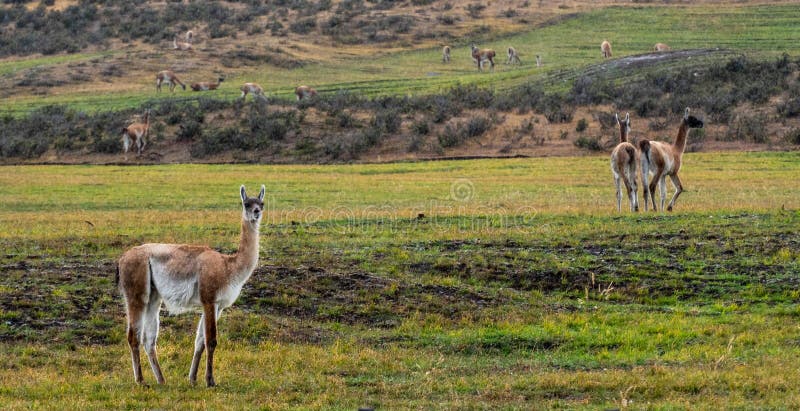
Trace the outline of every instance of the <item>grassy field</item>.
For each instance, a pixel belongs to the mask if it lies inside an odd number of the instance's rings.
[[[81,166],[0,167],[0,351],[0,404],[4,408],[159,409],[354,409],[358,407],[458,409],[616,408],[693,409],[792,409],[800,407],[796,361],[800,350],[798,274],[800,270],[800,201],[795,193],[800,164],[798,153],[686,154],[682,179],[686,187],[673,214],[617,213],[607,157],[488,160],[329,166],[189,165],[141,167]],[[236,304],[222,315],[215,390],[190,386],[186,380],[196,317],[163,315],[160,350],[167,386],[135,387],[131,373],[121,303],[113,283],[114,259],[127,247],[147,241],[206,243],[228,252],[235,248],[239,217],[238,184],[266,184],[268,195],[259,267]]]
[[[244,81],[254,81],[264,85],[269,95],[290,98],[297,84],[310,84],[325,94],[345,90],[372,96],[439,92],[458,84],[475,84],[495,88],[506,88],[528,81],[541,81],[542,86],[552,90],[568,88],[571,80],[600,61],[599,43],[608,38],[614,46],[614,58],[649,52],[655,42],[666,42],[676,49],[717,48],[755,55],[772,56],[784,53],[795,54],[799,51],[795,33],[800,17],[795,5],[765,5],[757,6],[703,5],[692,7],[612,7],[575,15],[549,26],[480,43],[480,47],[491,47],[498,51],[496,71],[492,74],[478,73],[470,58],[468,42],[453,45],[453,63],[448,65],[441,64],[440,48],[391,53],[371,58],[362,56],[341,58],[329,57],[297,69],[260,68],[231,75],[216,93],[231,98],[239,95],[238,87]],[[135,107],[154,97],[154,72],[180,63],[181,57],[157,51],[158,63],[145,62],[152,70],[123,82],[100,82],[57,88],[44,95],[13,95],[3,101],[0,111],[20,114],[48,104],[67,104],[78,109],[91,111]],[[508,45],[515,45],[525,63],[521,66],[504,66],[505,50]],[[670,62],[672,66],[698,65],[705,61],[730,57],[728,52],[703,57]],[[197,81],[196,76],[215,78],[208,68],[196,67],[193,72],[180,72],[185,82]],[[61,58],[35,59],[42,68],[62,64]],[[621,79],[641,75],[641,71],[620,69],[618,73],[610,73]],[[15,62],[0,63],[0,74],[20,65]],[[544,66],[537,69],[534,62],[536,54],[542,55]],[[87,61],[98,56],[86,55]]]

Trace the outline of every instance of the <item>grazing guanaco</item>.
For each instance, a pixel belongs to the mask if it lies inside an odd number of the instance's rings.
[[[205,349],[207,356],[205,378],[208,387],[216,385],[213,375],[213,358],[217,342],[217,322],[223,310],[233,304],[258,263],[259,249],[259,231],[264,201],[265,188],[262,184],[258,197],[248,197],[243,184],[239,189],[242,205],[241,232],[238,251],[231,255],[222,254],[206,246],[179,244],[145,244],[129,249],[118,259],[117,272],[118,286],[124,298],[127,316],[127,338],[131,353],[134,376],[137,383],[144,384],[140,361],[139,348],[142,344],[158,384],[166,383],[157,358],[156,347],[159,329],[159,312],[163,302],[171,313],[181,313],[198,309],[202,311],[195,338],[194,353],[189,373],[190,383],[195,384],[200,357]]]
[[[240,88],[242,93],[240,97],[243,101],[248,93],[254,94],[254,98],[260,98],[266,102],[266,98],[263,93],[263,88],[259,85],[255,83],[244,83]]]
[[[641,151],[642,177],[646,212],[648,208],[648,194],[653,206],[653,211],[657,211],[655,200],[655,194],[656,186],[659,186],[661,200],[660,205],[663,212],[666,197],[666,176],[670,177],[676,190],[666,210],[672,211],[674,204],[684,188],[678,175],[682,162],[682,158],[686,145],[687,136],[689,128],[703,128],[704,122],[689,114],[691,110],[687,107],[674,144],[663,142],[643,140],[639,141],[639,147]],[[652,173],[652,180],[648,183],[648,179]]]
[[[181,82],[175,74],[175,73],[170,70],[165,70],[157,73],[156,88],[157,92],[160,92],[162,84],[168,84],[170,92],[174,92],[176,84],[181,86],[184,91],[186,88],[185,84]]]
[[[445,45],[442,49],[442,62],[445,63],[449,63],[451,59],[451,50],[449,46]]]
[[[606,40],[604,40],[601,44],[601,50],[603,57],[604,58],[608,58],[612,57],[612,51],[610,42]]]
[[[298,101],[304,99],[308,99],[317,96],[317,91],[309,86],[302,85],[295,89],[295,93]]]
[[[654,46],[653,51],[656,52],[668,51],[672,49],[666,44],[662,43],[656,43]]]
[[[143,118],[143,123],[133,123],[122,129],[123,148],[126,155],[125,157],[127,160],[127,152],[131,146],[135,146],[137,151],[137,156],[140,156],[146,144],[146,138],[148,137],[150,122],[150,110],[146,109]]]
[[[636,156],[637,152],[635,146],[628,141],[628,135],[630,131],[630,116],[627,112],[624,121],[620,121],[618,114],[615,114],[615,118],[620,131],[620,143],[612,150],[611,159],[611,167],[614,179],[616,190],[616,196],[618,211],[621,211],[621,201],[622,197],[620,181],[621,179],[624,183],[630,204],[631,211],[638,211],[638,193],[636,181]]]
[[[507,56],[508,58],[506,64],[511,64],[515,62],[521,65],[521,61],[519,57],[518,53],[514,47],[509,46],[507,50]]]
[[[217,83],[205,82],[200,82],[192,83],[190,87],[194,91],[202,91],[215,90],[219,87],[220,83],[224,81],[224,77],[219,77]]]
[[[493,71],[495,64],[493,60],[496,54],[494,50],[490,49],[478,49],[476,45],[472,43],[471,48],[471,55],[473,60],[477,65],[480,71],[482,71],[483,64],[487,61],[491,63],[490,70]]]

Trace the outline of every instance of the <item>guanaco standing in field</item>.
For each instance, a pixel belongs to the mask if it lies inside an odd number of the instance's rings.
[[[445,63],[449,63],[451,59],[451,50],[449,46],[445,45],[442,49],[442,62]]]
[[[175,73],[170,70],[165,70],[157,73],[156,88],[157,92],[160,92],[162,84],[167,84],[169,88],[170,92],[174,92],[175,86],[180,85],[184,91],[186,88],[185,84],[181,82],[175,74]]]
[[[122,131],[123,147],[125,155],[125,159],[127,160],[127,152],[131,146],[135,146],[137,151],[137,156],[141,156],[143,150],[146,144],[146,139],[149,133],[150,119],[150,111],[149,109],[144,112],[143,123],[133,123],[128,126],[123,128]]]
[[[614,179],[616,190],[616,196],[618,211],[621,211],[621,203],[622,197],[620,179],[624,183],[629,201],[631,211],[638,211],[638,195],[636,179],[637,175],[637,164],[636,166],[637,151],[633,144],[628,141],[628,135],[630,131],[630,115],[626,113],[625,119],[621,122],[618,114],[615,114],[615,118],[620,131],[620,143],[612,150],[611,159],[611,167]]]
[[[244,83],[240,88],[242,93],[240,97],[243,101],[245,99],[247,94],[253,94],[255,98],[259,98],[265,101],[267,100],[263,93],[263,88],[259,85],[255,83]]]
[[[491,63],[490,70],[493,71],[495,64],[493,60],[496,54],[494,50],[490,49],[479,49],[475,44],[471,44],[471,55],[473,60],[477,65],[480,71],[482,71],[483,64],[487,61]]]
[[[655,192],[657,185],[660,189],[660,207],[663,212],[666,197],[666,176],[670,177],[676,190],[666,210],[671,212],[678,197],[683,191],[682,183],[678,175],[682,162],[682,158],[686,145],[687,136],[689,128],[703,128],[704,122],[689,114],[691,110],[687,107],[674,144],[663,142],[643,140],[639,141],[639,147],[641,151],[642,177],[646,212],[648,208],[648,197],[652,201],[653,211],[657,211],[655,200]],[[652,178],[648,185],[648,179],[652,174]]]
[[[507,56],[508,58],[506,64],[512,64],[515,62],[521,65],[521,61],[519,57],[518,53],[514,47],[510,46],[509,46],[507,50]]]
[[[140,361],[139,348],[142,344],[158,384],[166,383],[157,358],[156,347],[159,329],[159,312],[163,301],[170,312],[181,313],[202,308],[195,339],[194,353],[189,373],[189,379],[192,384],[196,383],[197,370],[203,350],[207,352],[205,377],[207,386],[211,387],[216,385],[213,375],[213,358],[217,342],[217,322],[223,310],[233,304],[258,263],[259,249],[259,230],[264,208],[264,185],[257,197],[248,197],[243,184],[239,189],[242,204],[241,231],[238,251],[231,255],[222,254],[206,246],[179,244],[146,244],[129,249],[118,259],[117,272],[118,286],[124,298],[127,316],[127,338],[131,353],[134,376],[137,383],[144,384]]]
[[[295,93],[298,101],[304,99],[308,99],[317,96],[317,92],[315,89],[308,86],[303,85],[295,88]]]
[[[612,57],[612,51],[610,42],[606,40],[604,40],[601,44],[601,50],[603,57],[604,58],[608,58]]]

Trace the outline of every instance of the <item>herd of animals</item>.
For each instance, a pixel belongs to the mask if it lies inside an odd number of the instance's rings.
[[[653,212],[658,210],[655,199],[655,190],[659,187],[660,195],[660,209],[664,210],[666,198],[666,178],[670,177],[676,190],[667,207],[666,211],[672,211],[674,204],[684,188],[678,175],[682,162],[682,158],[686,145],[688,130],[692,128],[701,128],[705,125],[702,120],[690,115],[690,110],[687,106],[674,144],[643,139],[638,142],[638,148],[628,141],[628,136],[630,129],[630,115],[626,114],[625,119],[621,122],[617,113],[615,117],[620,131],[620,143],[612,150],[611,159],[611,167],[616,188],[617,209],[621,212],[621,202],[622,198],[620,180],[624,183],[629,201],[631,211],[639,211],[636,177],[637,179],[637,162],[641,164],[641,176],[644,198],[644,210],[648,211],[648,199],[652,205]]]
[[[144,115],[141,122],[135,122],[122,129],[123,148],[125,155],[131,147],[136,147],[137,155],[141,156],[146,144],[147,135],[149,131],[149,109]],[[483,70],[484,64],[488,62],[492,72],[494,69],[496,52],[492,49],[481,49],[472,43],[471,48],[471,57],[479,71]],[[156,78],[156,91],[160,93],[163,84],[167,86],[172,93],[178,85],[185,91],[187,87],[172,70],[164,70],[157,73]],[[240,98],[245,99],[248,94],[252,94],[255,98],[266,100],[263,89],[258,83],[246,82],[240,88],[241,94]],[[185,41],[180,41],[176,34],[173,39],[173,49],[180,51],[193,51],[193,31],[188,31],[185,35]],[[216,90],[225,79],[220,76],[216,82],[195,82],[190,84],[190,88],[195,92]],[[318,94],[314,88],[304,85],[295,88],[295,94],[298,101],[314,97]],[[521,64],[522,62],[517,51],[513,46],[508,46],[507,51],[507,59],[506,64]],[[601,51],[604,58],[612,57],[611,44],[605,39],[601,44]],[[451,60],[451,46],[445,45],[442,49],[442,62],[448,64]],[[657,52],[670,50],[670,47],[662,43],[657,43],[652,50]],[[536,67],[541,67],[542,63],[541,56],[536,54]]]
[[[130,348],[134,376],[137,383],[144,383],[139,351],[142,344],[158,384],[166,383],[155,352],[159,329],[159,314],[162,303],[174,314],[201,308],[202,312],[197,328],[192,361],[189,373],[189,381],[195,384],[201,355],[206,352],[205,380],[208,386],[214,386],[213,359],[217,342],[217,322],[223,310],[233,304],[258,263],[259,249],[259,229],[264,207],[265,188],[263,184],[257,197],[248,196],[244,186],[239,187],[242,209],[240,241],[237,252],[230,255],[222,254],[208,247],[182,244],[146,244],[129,249],[118,259],[116,282],[125,300],[127,319],[127,340]],[[621,180],[625,185],[630,202],[631,211],[638,211],[637,186],[637,163],[641,163],[641,177],[644,189],[645,211],[648,207],[648,200],[652,202],[652,209],[656,211],[655,190],[660,187],[660,209],[664,209],[666,194],[666,176],[670,177],[677,189],[666,210],[671,211],[683,188],[678,174],[689,128],[703,128],[703,122],[690,114],[687,107],[675,143],[640,140],[637,147],[627,140],[630,129],[630,114],[622,120],[615,114],[620,133],[620,142],[611,153],[611,166],[616,186],[617,209],[621,211]],[[140,155],[149,125],[150,111],[144,113],[144,123],[134,123],[123,129],[125,153],[133,143]],[[486,61],[494,67],[495,52],[490,49],[479,49],[473,43],[471,54],[480,71]],[[163,71],[157,74],[157,91],[165,82],[173,92],[177,83],[185,90],[185,85],[170,71]],[[244,83],[240,89],[244,99],[248,93],[264,99],[263,89],[256,83]],[[192,83],[191,88],[196,91],[215,90],[224,79],[220,77],[216,83]],[[314,88],[300,86],[295,90],[298,100],[316,95]],[[190,50],[192,36],[190,31],[185,42],[172,41],[175,49]],[[521,62],[515,48],[508,47],[508,64]],[[611,57],[611,44],[603,40],[601,50],[605,58]],[[450,61],[450,46],[444,46],[442,60],[446,63]],[[655,51],[669,50],[669,46],[659,43],[654,47]],[[537,66],[541,65],[541,58],[537,55]]]

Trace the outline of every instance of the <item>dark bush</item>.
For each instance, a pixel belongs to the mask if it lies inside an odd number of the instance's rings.
[[[390,108],[386,109],[382,109],[377,111],[371,123],[374,128],[388,134],[397,132],[400,128],[401,122],[402,120],[398,109],[394,108]]]
[[[417,121],[413,122],[411,126],[412,131],[417,135],[426,135],[430,133],[430,125],[428,121],[424,119]]]
[[[290,24],[290,30],[298,34],[307,34],[316,28],[316,17],[306,17],[308,18],[303,18],[296,21]]]
[[[580,136],[575,140],[573,144],[577,147],[594,151],[600,151],[604,150],[600,137],[594,137]]]
[[[463,107],[469,109],[483,109],[491,107],[494,97],[494,93],[487,89],[483,89],[473,84],[474,85],[456,86],[449,90],[447,94],[451,96],[451,99],[459,103]]]
[[[800,128],[792,128],[792,129],[788,131],[785,135],[785,137],[786,141],[792,144],[796,145],[800,145]]]
[[[227,151],[235,148],[243,150],[254,148],[254,141],[242,133],[235,126],[209,130],[201,135],[199,139],[192,147],[190,151],[192,156],[197,157],[202,157]]]
[[[352,128],[357,124],[357,120],[350,114],[344,111],[336,113],[335,117],[337,125],[341,128]]]
[[[576,132],[581,132],[585,131],[588,127],[588,123],[585,118],[581,118],[577,123],[576,128]]]
[[[438,135],[438,140],[441,147],[446,148],[453,147],[459,145],[464,139],[460,127],[451,124],[447,124],[444,129],[442,133]]]
[[[470,16],[471,17],[475,19],[480,18],[482,11],[487,7],[483,4],[479,3],[472,3],[466,6],[466,8]]]
[[[447,148],[460,145],[468,140],[482,135],[491,128],[491,120],[482,116],[476,116],[463,123],[447,124],[442,132],[438,137],[439,142],[442,147]]]
[[[97,135],[94,140],[92,144],[92,148],[93,152],[110,154],[122,152],[122,148],[123,149],[120,135],[113,136],[105,135]]]
[[[769,141],[767,133],[767,123],[765,119],[757,114],[752,115],[742,114],[733,119],[729,126],[727,138],[734,141],[747,141],[757,143],[765,143]]]
[[[194,120],[188,120],[180,125],[176,136],[178,141],[194,141],[198,139],[202,136],[202,127],[200,123]]]
[[[441,23],[445,25],[451,25],[455,24],[458,20],[458,18],[452,15],[441,15],[437,17],[437,20]]]
[[[800,97],[792,97],[778,104],[777,108],[778,114],[786,118],[793,117],[800,115]]]

